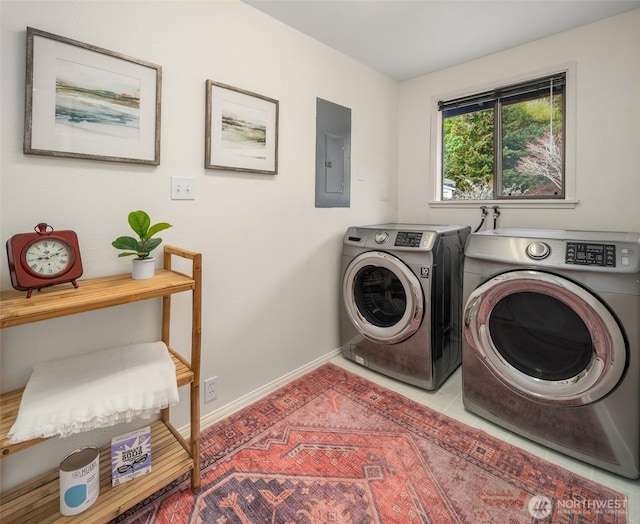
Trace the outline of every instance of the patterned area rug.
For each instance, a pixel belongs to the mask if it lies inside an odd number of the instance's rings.
[[[300,524],[323,523],[352,524],[385,523],[486,523],[627,523],[626,497],[433,411],[332,364],[326,364],[205,430],[202,435],[202,492],[196,497],[190,491],[188,478],[176,482],[113,521],[131,524],[153,523],[194,524]]]

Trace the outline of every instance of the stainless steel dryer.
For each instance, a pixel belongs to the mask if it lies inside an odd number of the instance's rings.
[[[344,236],[342,260],[342,289],[341,334],[342,352],[345,357],[381,373],[428,390],[435,390],[461,363],[461,344],[462,272],[465,241],[470,232],[469,226],[452,226],[412,224],[382,224],[372,226],[350,227]]]
[[[591,464],[630,478],[640,477],[640,233],[498,229],[470,235],[466,250],[464,280],[463,401],[468,410],[525,437]]]

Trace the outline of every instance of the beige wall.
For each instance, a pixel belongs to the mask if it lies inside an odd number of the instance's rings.
[[[338,348],[339,261],[342,236],[348,225],[382,222],[395,218],[397,171],[397,83],[235,0],[222,2],[116,2],[92,1],[2,2],[1,118],[1,242],[15,233],[29,231],[42,220],[59,229],[74,229],[79,236],[86,277],[129,271],[130,259],[119,259],[110,241],[128,232],[126,217],[130,210],[144,208],[154,221],[168,221],[175,226],[161,235],[165,242],[203,252],[204,276],[202,377],[219,376],[219,398],[201,407],[204,415]],[[30,26],[161,65],[163,69],[161,165],[157,167],[26,155],[22,153],[25,62],[25,28]],[[276,177],[204,170],[205,79],[218,81],[280,100],[279,173]],[[2,331],[2,391],[25,385],[33,362],[159,337],[156,303],[145,307],[129,306]],[[352,182],[351,209],[315,209],[314,204],[316,96],[352,108],[352,170],[362,169],[366,180]],[[106,431],[53,441],[22,452],[2,461],[3,489],[32,474],[30,470],[54,468],[67,451],[108,438]],[[194,177],[197,197],[195,201],[170,201],[170,176]],[[182,403],[174,412],[177,426],[188,423],[187,392],[181,390]],[[10,288],[4,247],[0,256],[1,288]],[[388,190],[389,200],[379,200],[381,186]],[[177,325],[187,325],[186,314],[177,318]],[[142,311],[140,323],[132,317]]]
[[[640,211],[638,207],[640,189],[640,9],[621,15],[405,82],[400,85],[399,138],[399,203],[400,217],[404,222],[465,223],[474,227],[479,223],[480,213],[477,205],[470,207],[430,207],[427,203],[433,199],[433,180],[429,176],[433,158],[430,151],[433,98],[461,91],[473,86],[500,86],[503,81],[561,65],[571,64],[575,69],[576,98],[573,107],[577,131],[571,160],[575,167],[576,198],[579,203],[573,208],[540,208],[504,206],[499,223],[501,227],[518,227],[636,231],[640,230]]]

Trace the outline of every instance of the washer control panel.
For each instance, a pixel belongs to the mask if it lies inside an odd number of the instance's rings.
[[[565,261],[567,264],[582,265],[605,267],[616,267],[616,246],[611,244],[579,243],[577,242],[567,242],[566,247]]]
[[[396,237],[394,245],[396,247],[408,247],[417,248],[421,246],[422,232],[416,232],[398,231]]]

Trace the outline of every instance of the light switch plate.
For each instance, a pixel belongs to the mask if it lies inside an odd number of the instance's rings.
[[[171,199],[176,200],[176,199],[191,200],[195,199],[195,178],[179,177],[171,177]]]

